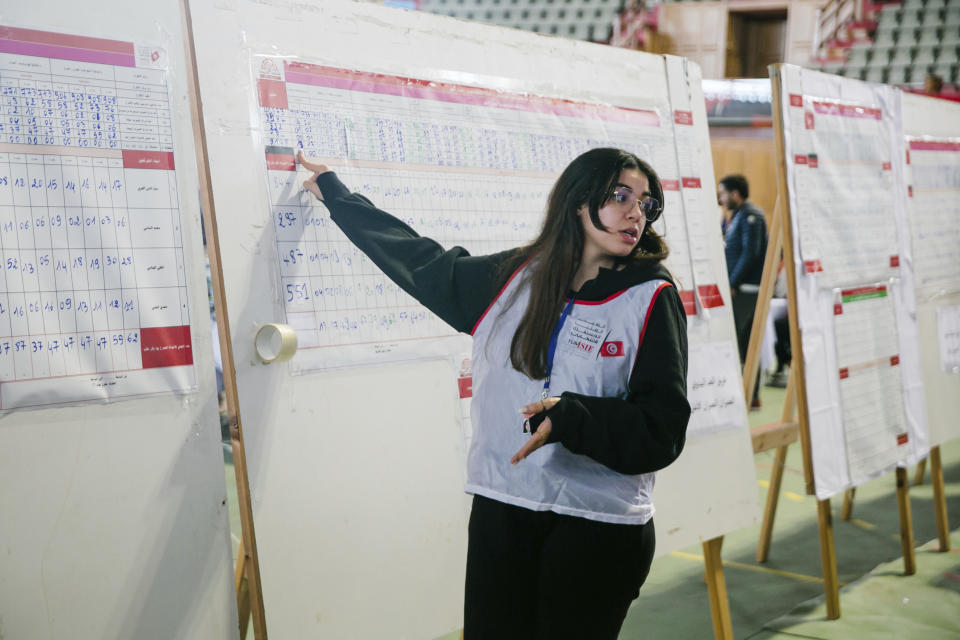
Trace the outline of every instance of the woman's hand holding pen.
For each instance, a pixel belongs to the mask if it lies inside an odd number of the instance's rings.
[[[321,174],[332,171],[327,165],[307,159],[302,150],[298,151],[298,162],[307,169],[314,172],[310,179],[304,181],[303,186],[306,190],[312,193],[318,200],[324,200],[316,182],[317,177]]]
[[[514,455],[511,459],[511,464],[515,465],[545,444],[552,430],[552,424],[550,418],[546,417],[532,435],[529,441],[519,450]],[[550,397],[525,406],[519,410],[524,420],[528,420],[539,413],[546,412],[556,404],[561,399],[558,397]]]

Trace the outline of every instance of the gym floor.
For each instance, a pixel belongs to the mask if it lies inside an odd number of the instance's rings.
[[[918,572],[911,576],[903,575],[895,481],[893,472],[858,487],[850,521],[840,520],[841,497],[831,500],[839,580],[841,616],[839,620],[825,621],[815,497],[805,495],[799,442],[789,448],[768,562],[761,564],[755,558],[760,523],[725,536],[723,550],[724,570],[734,634],[737,639],[762,640],[800,638],[856,640],[860,639],[933,640],[960,639],[960,529],[953,529],[951,553],[939,553],[929,469],[922,483],[911,487],[910,494]],[[623,626],[620,640],[710,640],[713,635],[701,547],[696,545],[657,559]],[[941,447],[948,513],[956,527],[960,522],[960,440]],[[750,412],[750,425],[757,426],[779,420],[784,394],[783,389],[761,386],[762,409]],[[225,455],[232,538],[235,552],[241,536],[232,459],[227,445]],[[760,505],[764,502],[774,454],[773,450],[755,455]],[[441,640],[456,640],[460,633],[452,633]],[[911,483],[916,472],[909,470]]]

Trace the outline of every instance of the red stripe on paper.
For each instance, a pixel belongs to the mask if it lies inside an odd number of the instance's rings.
[[[909,437],[907,433],[902,433],[897,436],[897,442],[898,446],[901,446],[908,443],[909,439]]]
[[[804,268],[806,274],[815,273],[824,271],[823,270],[821,262],[818,258],[817,260],[809,260],[804,262]]]
[[[680,180],[661,180],[661,186],[664,191],[680,191]]]
[[[799,94],[790,94],[789,98],[791,106],[796,107],[802,107],[803,102],[802,101],[802,96]]]
[[[141,328],[140,335],[142,365],[143,369],[164,367],[189,365],[193,363],[190,325],[182,326],[155,328]]]
[[[693,118],[692,111],[674,110],[674,120],[675,124],[680,125],[693,125]]]
[[[724,306],[723,299],[717,284],[709,284],[707,285],[700,285],[696,287],[702,304],[704,308],[715,308]]]
[[[282,81],[259,78],[258,81],[258,88],[259,102],[260,106],[271,108],[287,109],[288,105],[286,89],[286,84]]]
[[[686,290],[678,292],[686,315],[691,316],[696,315],[696,310],[695,295],[693,290]]]
[[[354,71],[299,62],[285,61],[285,77],[287,82],[341,89],[465,104],[539,112],[572,117],[589,117],[603,120],[655,127],[660,127],[660,118],[657,111],[616,106],[585,103],[533,95],[512,94],[497,90],[396,76]]]
[[[841,368],[839,371],[839,377],[841,380],[849,377],[849,369],[847,368]]]
[[[701,188],[701,181],[699,177],[684,177],[681,179],[683,188]]]
[[[921,151],[942,151],[955,152],[960,151],[960,142],[932,141],[914,140],[909,143],[910,150]]]
[[[123,167],[126,169],[149,169],[170,170],[174,170],[174,156],[172,152],[139,151],[135,150],[122,150],[122,155]]]
[[[296,171],[295,157],[291,155],[272,154],[268,153],[266,155],[267,170],[287,171]]]
[[[881,109],[824,101],[814,101],[813,106],[816,113],[846,117],[871,119],[878,120],[882,119],[882,113]]]

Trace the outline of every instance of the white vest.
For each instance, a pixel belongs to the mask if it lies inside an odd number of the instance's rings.
[[[558,442],[544,446],[513,467],[509,459],[530,439],[523,431],[519,408],[541,399],[543,380],[534,380],[513,368],[510,362],[510,344],[529,300],[528,265],[524,265],[515,273],[475,327],[473,334],[473,399],[470,412],[474,429],[467,464],[466,492],[534,510],[545,510],[609,523],[644,524],[655,513],[651,499],[655,474],[627,475],[618,473],[589,457],[571,452]],[[652,302],[659,289],[670,284],[663,280],[652,280],[628,288],[600,302],[576,301],[563,325],[557,344],[549,392],[552,397],[568,391],[591,396],[626,398],[631,373]]]

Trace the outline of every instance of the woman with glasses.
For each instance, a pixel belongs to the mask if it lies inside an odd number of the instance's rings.
[[[469,528],[465,597],[465,640],[616,639],[628,608],[648,574],[655,547],[652,495],[655,471],[668,466],[682,451],[690,408],[686,398],[687,343],[685,314],[674,282],[662,263],[669,250],[650,224],[662,214],[663,190],[654,169],[631,153],[602,147],[580,155],[564,170],[550,193],[542,230],[530,245],[492,255],[472,256],[459,246],[448,251],[345,187],[327,166],[298,158],[314,174],[303,186],[323,201],[343,233],[397,284],[458,331],[473,334],[473,435],[468,455],[466,491],[474,496]]]

